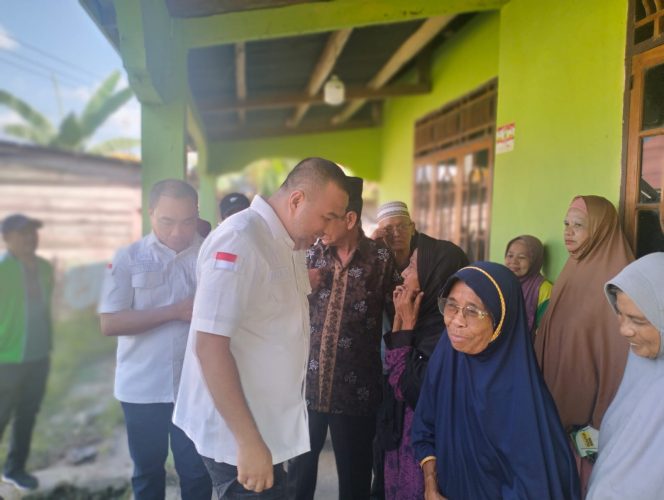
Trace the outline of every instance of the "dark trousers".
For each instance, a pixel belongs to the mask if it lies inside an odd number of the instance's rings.
[[[134,404],[122,402],[128,436],[129,450],[134,466],[132,485],[135,500],[163,500],[165,496],[165,483],[166,475],[164,466],[168,455],[169,439],[180,484],[181,496],[182,500],[210,500],[212,492],[211,482],[206,469],[192,442],[183,431],[172,423],[173,403]]]
[[[375,433],[375,416],[362,417],[323,413],[308,410],[311,451],[292,459],[288,466],[288,491],[290,500],[313,500],[316,487],[319,455],[324,445],[329,427],[337,468],[340,500],[367,500],[370,494],[372,471],[372,444]]]
[[[217,462],[207,457],[202,457],[204,463],[207,468],[219,500],[233,500],[250,499],[273,500],[286,500],[286,474],[284,470],[283,464],[274,465],[274,482],[271,488],[258,493],[245,489],[237,480],[237,467],[229,464]]]
[[[12,364],[0,364],[0,440],[9,421],[13,421],[8,453],[3,472],[8,475],[24,471],[29,454],[32,436],[37,414],[44,396],[50,364],[49,357],[42,360]]]

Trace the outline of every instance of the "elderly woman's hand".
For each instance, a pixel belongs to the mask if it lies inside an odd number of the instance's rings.
[[[399,328],[393,328],[393,331],[404,330],[410,330],[414,329],[418,316],[423,294],[420,290],[410,290],[403,286],[397,286],[393,294],[395,310],[395,322],[394,326]],[[399,323],[397,326],[397,317]]]
[[[447,498],[440,494],[439,491],[435,466],[435,460],[431,460],[422,465],[425,491],[424,494],[424,500],[447,500]]]

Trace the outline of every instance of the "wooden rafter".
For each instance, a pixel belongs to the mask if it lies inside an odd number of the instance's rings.
[[[171,14],[175,17],[190,17],[207,16],[221,14],[226,14],[232,12],[241,12],[251,10],[256,10],[270,8],[286,7],[292,5],[303,3],[310,3],[314,1],[327,1],[325,0],[167,0],[166,3]]]
[[[443,29],[444,29],[455,16],[446,15],[429,18],[425,21],[418,30],[405,41],[397,50],[388,61],[368,83],[367,87],[373,90],[377,90],[384,86],[398,71],[414,57]],[[332,123],[336,125],[342,124],[355,114],[366,102],[366,99],[353,99],[342,112],[332,118]]]
[[[272,127],[258,126],[248,126],[243,128],[233,127],[225,127],[217,130],[213,129],[209,131],[214,141],[225,141],[284,136],[298,135],[316,133],[336,132],[361,128],[368,128],[375,127],[380,125],[380,121],[376,121],[375,117],[351,120],[339,126],[330,125],[329,122],[319,122],[308,125],[299,129],[294,129],[283,126]]]
[[[306,90],[306,94],[311,97],[316,96],[334,68],[336,62],[352,32],[352,29],[342,29],[331,34],[312,74]],[[286,122],[287,126],[294,128],[298,126],[311,105],[310,103],[301,103],[296,109],[290,119]]]
[[[495,10],[502,8],[509,0],[336,0],[320,2],[295,4],[284,8],[262,9],[192,18],[182,19],[182,34],[187,48],[205,47],[235,43],[239,41],[262,40],[333,31],[346,28],[383,24],[468,12]]]
[[[205,99],[198,102],[198,107],[208,113],[215,113],[236,112],[241,110],[262,109],[273,109],[288,108],[305,104],[309,105],[324,104],[322,93],[317,94],[312,96],[304,93],[266,93],[260,94],[254,93],[242,101],[238,100],[221,102],[217,100]],[[393,97],[425,94],[431,92],[431,82],[411,84],[398,84],[387,86],[374,90],[364,86],[346,87],[346,95],[348,99],[380,100]]]
[[[245,42],[240,42],[235,45],[235,60],[236,92],[236,97],[238,102],[244,102],[247,96],[246,73],[246,63]],[[238,118],[241,125],[245,124],[246,118],[246,114],[244,109],[238,109]]]

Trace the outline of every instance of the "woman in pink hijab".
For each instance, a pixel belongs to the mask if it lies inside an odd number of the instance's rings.
[[[538,326],[541,318],[548,305],[553,285],[541,273],[544,257],[544,247],[539,239],[530,235],[521,235],[511,240],[507,245],[505,255],[505,264],[517,277],[521,283],[525,304],[529,331],[534,333],[534,329]]]

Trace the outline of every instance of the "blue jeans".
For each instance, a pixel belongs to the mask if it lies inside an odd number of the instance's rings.
[[[219,500],[236,500],[249,499],[272,500],[286,500],[286,473],[282,464],[274,465],[274,483],[271,488],[258,493],[245,489],[237,480],[237,467],[229,464],[216,462],[212,459],[203,456],[202,458],[210,474],[215,491]]]
[[[134,464],[132,483],[135,500],[163,500],[165,496],[165,483],[166,475],[164,466],[168,455],[169,437],[180,484],[181,496],[182,500],[210,500],[212,493],[211,481],[206,469],[192,442],[183,431],[172,423],[173,403],[134,404],[122,402],[128,437],[129,451]]]

